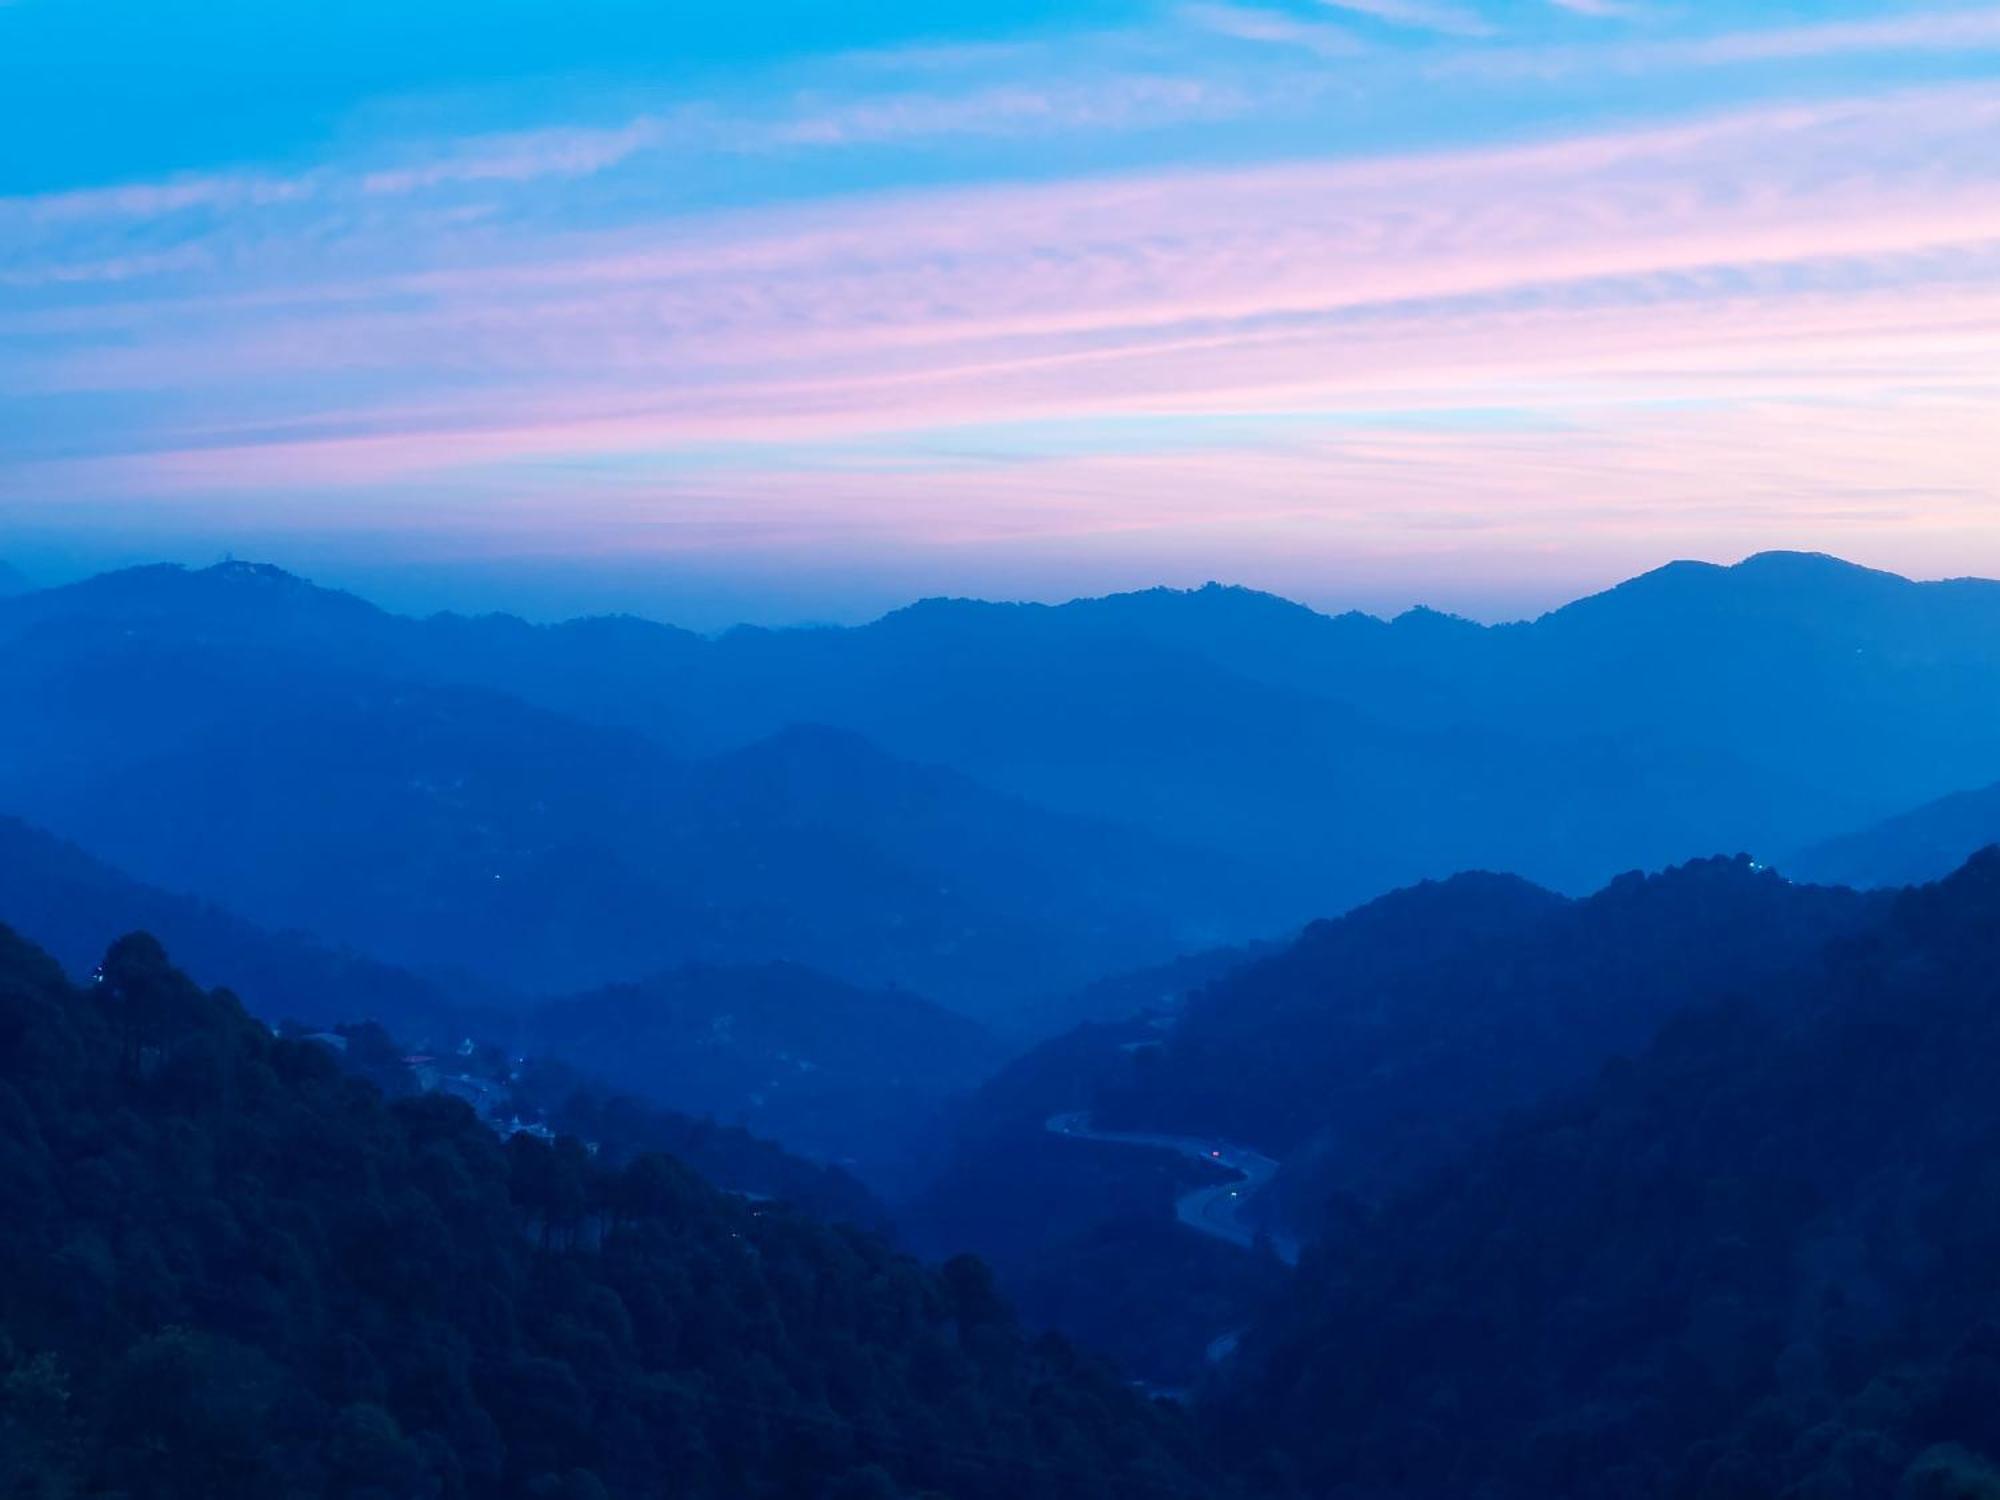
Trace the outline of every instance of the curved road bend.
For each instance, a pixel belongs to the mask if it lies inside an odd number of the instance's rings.
[[[1177,1218],[1188,1227],[1246,1249],[1254,1247],[1259,1230],[1247,1218],[1251,1198],[1271,1181],[1280,1166],[1277,1161],[1249,1148],[1212,1140],[1150,1133],[1102,1131],[1091,1128],[1088,1111],[1055,1114],[1045,1123],[1049,1132],[1078,1139],[1171,1151],[1239,1174],[1239,1181],[1201,1186],[1178,1197],[1175,1206]],[[1284,1265],[1297,1265],[1299,1242],[1288,1236],[1270,1235],[1271,1246]]]

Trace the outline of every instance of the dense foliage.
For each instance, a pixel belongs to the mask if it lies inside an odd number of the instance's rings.
[[[1231,973],[1191,998],[1185,1017],[1160,1048],[1109,1077],[1096,1102],[1101,1121],[1209,1131],[1290,1158],[1284,1188],[1303,1223],[1336,1190],[1369,1195],[1408,1178],[1511,1109],[1582,1078],[1615,1053],[1641,1048],[1674,1012],[1784,972],[1836,936],[1861,926],[1882,901],[1845,890],[1798,886],[1741,858],[1697,861],[1656,876],[1623,876],[1591,897],[1571,902],[1512,877],[1471,874],[1394,893],[1335,921],[1316,923],[1284,952]]]
[[[511,1117],[541,1122],[556,1132],[593,1143],[602,1162],[616,1166],[646,1153],[670,1154],[714,1185],[758,1198],[781,1200],[822,1219],[886,1230],[891,1224],[887,1208],[859,1180],[840,1167],[806,1159],[740,1127],[661,1107],[611,1088],[563,1064],[533,1058],[512,1072],[503,1107]]]
[[[1354,1220],[1301,1266],[1293,1295],[1245,1348],[1251,1376],[1229,1413],[1247,1452],[1286,1455],[1310,1495],[1498,1500],[1863,1500],[1988,1500],[2000,1486],[2000,1090],[2000,851],[1988,851],[1946,883],[1901,895],[1877,928],[1837,943],[1796,973],[1747,985],[1743,999],[1683,1013],[1639,1060],[1610,1065],[1591,1088],[1538,1107],[1419,1187]]]
[[[430,1089],[463,1098],[494,1128],[514,1134],[522,1129],[577,1137],[605,1165],[621,1165],[645,1153],[666,1153],[724,1191],[789,1204],[822,1219],[886,1230],[890,1224],[888,1211],[860,1181],[838,1167],[807,1160],[739,1127],[660,1107],[620,1093],[560,1062],[513,1057],[493,1045],[464,1040],[441,1056],[414,1054],[375,1022],[340,1024],[330,1033],[281,1022],[278,1034],[334,1046],[342,1069],[371,1083],[389,1098],[404,1098]]]
[[[600,1165],[574,1140],[497,1139],[460,1101],[432,1094],[386,1101],[316,1044],[282,1040],[173,971],[152,939],[121,940],[87,990],[71,986],[52,962],[0,928],[0,1478],[8,1495],[449,1497],[770,1496],[1138,1497],[1213,1493],[1177,1422],[1053,1340],[1024,1340],[976,1261],[928,1273],[871,1237],[718,1194],[664,1156]]]

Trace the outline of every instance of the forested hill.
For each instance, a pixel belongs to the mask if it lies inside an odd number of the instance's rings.
[[[151,938],[121,939],[88,989],[71,986],[54,962],[0,927],[0,1458],[0,1491],[12,1495],[451,1497],[558,1500],[669,1495],[693,1497],[1144,1497],[1221,1494],[1178,1422],[1051,1338],[1029,1344],[971,1260],[930,1273],[868,1236],[718,1194],[664,1156],[602,1168],[574,1141],[498,1140],[458,1101],[431,1095],[386,1102],[316,1045],[276,1040],[223,993],[205,993],[172,969]]]
[[[1299,1268],[1294,1295],[1243,1348],[1248,1370],[1227,1425],[1251,1451],[1287,1453],[1307,1493],[1379,1500],[1465,1495],[1490,1500],[1845,1500],[1967,1500],[2000,1494],[2000,1094],[2000,851],[1988,850],[1944,883],[1903,893],[1871,932],[1834,943],[1799,973],[1746,987],[1743,1000],[1683,1014],[1639,1060],[1609,1067],[1591,1087],[1535,1109],[1423,1186],[1356,1220]]]
[[[1314,924],[1288,949],[1226,975],[1193,997],[1180,1024],[1124,1088],[1107,1089],[1096,1100],[1102,1119],[1138,1127],[1208,1130],[1291,1158],[1320,1185],[1366,1189],[1405,1173],[1504,1111],[1588,1077],[1606,1058],[1643,1047],[1660,1024],[1681,1007],[1723,997],[1807,959],[1829,939],[1865,926],[1888,898],[1795,884],[1740,857],[1696,861],[1656,875],[1627,874],[1588,898],[1572,902],[1507,875],[1467,874],[1394,893],[1336,920]]]

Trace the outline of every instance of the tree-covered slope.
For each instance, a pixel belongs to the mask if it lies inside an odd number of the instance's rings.
[[[1306,1493],[1382,1500],[1468,1494],[1499,1500],[1766,1500],[1966,1500],[1995,1493],[2000,1445],[2000,1149],[2000,853],[1988,850],[1944,883],[1903,893],[1868,931],[1837,941],[1793,972],[1747,980],[1738,999],[1682,1013],[1644,1054],[1518,1117],[1424,1183],[1351,1220],[1302,1263],[1291,1295],[1244,1346],[1245,1372],[1224,1424],[1251,1454],[1278,1455]]]
[[[1159,1050],[1099,1093],[1101,1119],[1141,1127],[1212,1132],[1292,1159],[1287,1175],[1294,1204],[1338,1187],[1370,1191],[1432,1158],[1465,1133],[1553,1088],[1584,1078],[1609,1057],[1645,1045],[1661,1022],[1686,1005],[1714,999],[1787,968],[1868,919],[1873,900],[1850,891],[1797,885],[1740,857],[1697,861],[1653,876],[1625,875],[1586,899],[1566,900],[1511,877],[1471,874],[1390,894],[1337,920],[1313,924],[1289,949],[1229,974],[1195,995]]]
[[[0,929],[0,1486],[21,1495],[449,1497],[752,1496],[1151,1496],[1218,1492],[1177,1422],[1052,1341],[1026,1342],[973,1261],[928,1273],[872,1238],[716,1194],[668,1158],[601,1166],[573,1141],[498,1140],[458,1101],[431,1095],[386,1102],[315,1044],[283,1042],[171,969],[152,939],[121,940],[89,989],[72,987],[51,959]]]

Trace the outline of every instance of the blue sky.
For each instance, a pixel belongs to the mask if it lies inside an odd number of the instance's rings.
[[[1808,545],[1915,572],[2000,571],[2000,5],[1939,3],[1689,4],[1663,0],[1310,0],[985,4],[197,4],[0,0],[0,482],[0,555],[44,577],[141,557],[263,556],[412,605],[637,608],[694,622],[858,617],[919,593],[1045,596],[1222,576],[1333,604],[1519,613],[1671,557]]]

